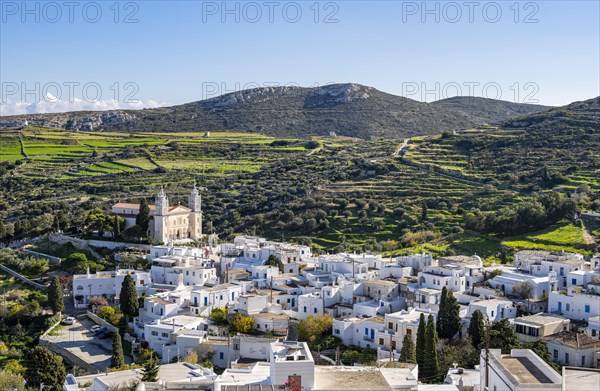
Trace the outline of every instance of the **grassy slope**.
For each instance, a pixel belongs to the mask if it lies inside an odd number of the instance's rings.
[[[515,250],[528,249],[533,249],[551,251],[556,251],[577,252],[585,254],[590,254],[583,236],[582,228],[569,223],[565,223],[525,235],[505,239],[502,244]]]

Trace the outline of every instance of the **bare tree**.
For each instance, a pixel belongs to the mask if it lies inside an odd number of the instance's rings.
[[[527,300],[527,312],[529,312],[529,308],[530,300],[533,294],[534,286],[528,281],[519,281],[513,286],[512,291],[514,295]]]

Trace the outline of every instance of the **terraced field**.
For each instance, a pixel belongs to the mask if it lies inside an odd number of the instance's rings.
[[[11,223],[20,215],[34,220],[37,213],[68,209],[72,219],[81,223],[86,212],[95,206],[107,210],[116,201],[138,202],[142,198],[152,199],[158,188],[163,186],[168,190],[171,201],[185,203],[190,186],[195,181],[206,190],[203,195],[205,219],[222,238],[235,234],[258,234],[271,238],[310,243],[319,251],[364,249],[380,251],[387,255],[426,251],[437,254],[476,253],[491,261],[510,248],[537,248],[544,246],[578,247],[580,242],[546,243],[547,238],[525,236],[504,241],[476,232],[464,232],[466,215],[474,210],[493,211],[517,204],[530,196],[520,179],[510,177],[515,173],[502,173],[508,158],[502,158],[498,167],[485,165],[490,143],[514,141],[523,135],[521,131],[488,129],[443,136],[419,137],[410,140],[403,156],[394,156],[402,142],[387,140],[369,141],[340,137],[324,137],[307,140],[269,137],[251,133],[136,133],[66,132],[62,130],[27,128],[18,133],[4,132],[0,161],[13,161],[26,158],[21,153],[20,136],[27,156],[26,164],[15,167],[8,176],[0,177],[4,207],[0,207],[0,217]],[[561,185],[563,189],[576,188],[583,184],[600,189],[598,166],[581,165],[568,173]],[[421,231],[426,240],[406,240],[409,235],[418,236]],[[538,152],[526,151],[527,159]]]

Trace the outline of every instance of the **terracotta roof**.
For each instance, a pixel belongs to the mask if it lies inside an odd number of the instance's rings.
[[[573,332],[569,331],[565,331],[546,337],[547,341],[555,341],[563,345],[569,346],[578,349],[600,348],[600,341],[582,333]]]
[[[131,203],[117,203],[113,205],[112,208],[122,208],[135,209],[139,209],[140,205],[141,204]],[[155,205],[148,205],[150,210],[155,210]]]

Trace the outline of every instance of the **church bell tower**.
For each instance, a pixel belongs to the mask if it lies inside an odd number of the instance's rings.
[[[202,210],[201,197],[195,183],[188,199],[188,206],[191,210],[190,217],[190,237],[193,239],[200,239],[202,236]]]
[[[160,243],[168,243],[168,234],[166,224],[167,216],[169,209],[169,201],[162,186],[156,198],[155,205],[155,212],[153,217],[154,221],[154,241]]]

